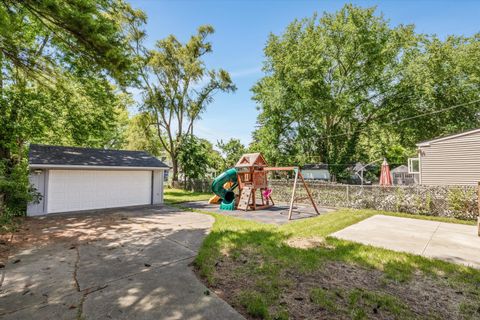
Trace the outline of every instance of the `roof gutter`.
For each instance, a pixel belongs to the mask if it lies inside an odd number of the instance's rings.
[[[415,145],[418,147],[426,147],[430,146],[430,142],[422,142],[424,143],[419,143]]]
[[[111,170],[169,170],[171,167],[145,167],[123,166],[106,166],[84,165],[64,165],[42,164],[29,164],[29,168],[34,169],[70,169],[79,170],[84,169]]]

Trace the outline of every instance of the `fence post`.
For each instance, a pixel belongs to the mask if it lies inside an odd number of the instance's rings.
[[[349,186],[347,183],[346,189],[346,193],[347,207],[350,207],[350,199],[349,190]]]
[[[477,231],[479,238],[480,236],[480,182],[478,182],[477,191],[477,196],[478,210],[477,225],[478,233]]]

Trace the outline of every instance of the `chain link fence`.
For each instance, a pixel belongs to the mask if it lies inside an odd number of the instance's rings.
[[[376,185],[353,185],[337,184],[314,181],[306,181],[317,204],[321,206],[340,207],[363,209],[369,209],[408,213],[424,215],[451,217],[468,220],[476,219],[478,215],[477,192],[477,187],[473,186],[424,186],[420,185],[406,186],[393,186],[387,187]],[[272,195],[274,200],[282,202],[290,201],[293,184],[293,180],[270,180],[269,184],[273,191]],[[302,198],[307,196],[305,189],[300,182],[297,186],[296,196]],[[309,203],[309,199],[303,199],[298,202]]]
[[[477,186],[426,186],[420,185],[383,187],[378,185],[353,185],[329,183],[311,180],[306,180],[317,205],[329,207],[340,207],[362,209],[371,209],[433,216],[452,217],[467,220],[474,220],[478,218]],[[269,187],[273,189],[272,196],[275,202],[286,203],[290,202],[293,185],[293,179],[269,180]],[[193,180],[186,182],[175,182],[172,187],[193,191],[211,193],[211,180]],[[296,197],[300,198],[299,203],[309,204],[309,200],[305,189],[300,181],[297,186]]]

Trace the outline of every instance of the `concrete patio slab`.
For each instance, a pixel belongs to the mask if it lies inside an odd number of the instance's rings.
[[[398,251],[406,252],[444,260],[455,263],[462,264],[476,268],[480,268],[480,238],[477,234],[477,230],[475,226],[464,225],[423,220],[380,215],[376,215],[344,229],[332,234],[332,236],[338,238]]]
[[[197,201],[193,202],[186,202],[181,204],[181,206],[211,212],[222,214],[242,219],[251,220],[262,223],[282,225],[289,222],[288,217],[289,205],[285,204],[277,204],[270,208],[253,211],[246,211],[238,210],[230,211],[220,210],[218,204],[210,204],[206,201]],[[291,221],[318,216],[312,206],[295,204]],[[321,214],[334,211],[336,209],[322,207],[318,207],[319,213]]]
[[[4,279],[0,279],[0,318],[5,319],[197,319],[244,319],[232,307],[212,293],[197,279],[190,265],[197,253],[201,243],[214,221],[213,217],[197,213],[180,211],[170,207],[122,209],[84,214],[70,214],[64,218],[43,216],[41,236],[49,235],[58,240],[41,247],[37,246],[20,251],[10,258],[4,270]],[[100,222],[103,215],[111,215],[117,218]]]

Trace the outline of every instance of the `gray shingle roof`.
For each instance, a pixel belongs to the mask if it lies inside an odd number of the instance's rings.
[[[104,166],[127,167],[151,167],[168,168],[168,166],[153,156],[146,152],[142,151],[114,150],[74,147],[56,146],[31,144],[29,154],[29,165],[59,165],[66,166],[70,165],[75,166]]]

